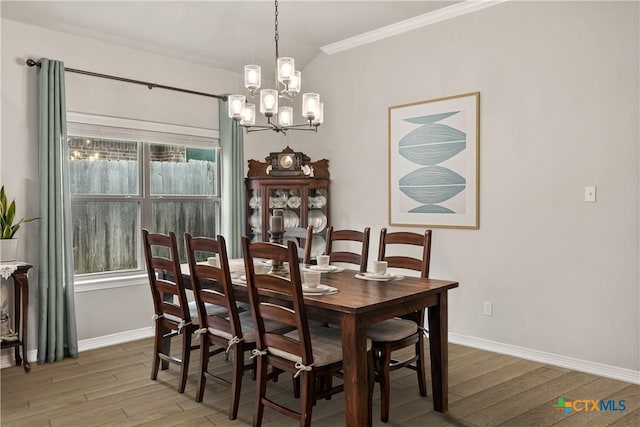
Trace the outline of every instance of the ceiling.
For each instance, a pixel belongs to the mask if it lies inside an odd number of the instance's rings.
[[[246,63],[256,63],[267,67],[275,62],[274,32],[274,3],[269,1],[19,1],[2,0],[0,11],[2,18],[74,34],[142,50],[193,61],[240,73]],[[461,2],[457,1],[295,1],[281,0],[278,5],[279,37],[279,56],[294,56],[297,68],[302,69],[320,53],[322,47],[417,16],[424,15]]]

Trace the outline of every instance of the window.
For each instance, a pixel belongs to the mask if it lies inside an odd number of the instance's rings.
[[[124,275],[138,273],[145,269],[141,241],[141,229],[146,228],[152,232],[167,233],[174,230],[178,238],[182,261],[186,261],[182,241],[185,231],[200,236],[214,236],[220,233],[220,185],[219,146],[216,131],[113,118],[68,113],[68,139],[73,230],[74,269],[76,275]]]

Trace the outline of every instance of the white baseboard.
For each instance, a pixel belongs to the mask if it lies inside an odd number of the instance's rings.
[[[498,342],[453,333],[449,333],[448,338],[449,342],[480,349],[556,366],[636,384],[640,384],[640,371],[632,370],[545,352]],[[154,332],[153,327],[148,327],[94,338],[78,341],[78,350],[81,352],[150,337],[153,337]],[[0,367],[4,368],[14,365],[13,350],[7,349],[0,359]],[[28,354],[28,359],[33,365],[37,358],[37,350],[30,350]]]
[[[99,337],[82,340],[78,341],[78,353],[90,350],[150,337],[154,336],[154,330],[151,326],[149,327],[107,335]],[[5,368],[15,366],[14,353],[14,349],[5,349],[0,359],[0,368]],[[37,350],[29,350],[27,353],[27,360],[29,360],[32,366],[37,363]]]
[[[78,351],[81,352],[122,343],[133,341],[154,336],[154,330],[152,326],[129,331],[122,332],[99,337],[82,340],[78,341]]]
[[[635,384],[640,384],[640,371],[636,371],[628,369],[574,358],[521,347],[483,339],[482,339],[449,332],[448,337],[449,342],[466,346],[503,354],[560,367],[623,381]]]

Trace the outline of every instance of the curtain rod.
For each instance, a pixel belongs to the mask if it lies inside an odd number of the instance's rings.
[[[190,90],[154,83],[120,77],[71,68],[65,67],[65,72],[69,72],[92,76],[97,77],[119,81],[136,84],[147,86],[150,89],[157,88],[176,91],[186,93],[203,96],[216,98],[222,100],[227,100],[227,95],[220,95],[212,94]],[[41,66],[40,62],[37,62],[32,59],[27,59],[26,65],[30,67],[36,66],[39,67]]]

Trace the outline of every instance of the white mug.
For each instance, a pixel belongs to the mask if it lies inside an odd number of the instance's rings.
[[[373,264],[373,272],[378,275],[385,275],[387,272],[387,261],[374,261]]]
[[[317,271],[305,271],[304,274],[304,286],[308,288],[315,288],[319,286],[321,277],[321,273]]]
[[[255,274],[268,274],[271,268],[272,267],[268,265],[260,262],[256,262],[258,263],[254,263],[254,270]]]
[[[330,260],[330,256],[328,255],[318,255],[317,258],[317,262],[318,266],[323,267],[328,267]]]

